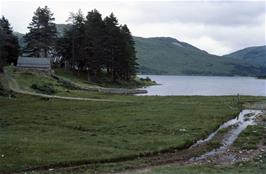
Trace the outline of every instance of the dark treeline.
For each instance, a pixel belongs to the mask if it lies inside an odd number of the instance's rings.
[[[136,55],[134,43],[131,33],[126,25],[120,25],[116,17],[112,14],[103,19],[101,14],[96,10],[89,11],[85,17],[80,10],[78,13],[71,13],[68,21],[71,22],[67,26],[62,37],[57,37],[56,26],[54,22],[53,14],[47,6],[43,8],[38,8],[34,14],[31,22],[28,27],[29,31],[24,38],[26,45],[23,51],[24,56],[37,57],[47,57],[51,56],[59,58],[59,63],[72,71],[88,73],[88,78],[91,80],[96,80],[100,77],[104,76],[109,78],[113,81],[122,80],[130,80],[135,76],[137,67],[136,60]]]
[[[1,18],[0,19],[0,72],[4,71],[3,70],[3,66],[10,64],[16,64],[18,55],[19,55],[19,49],[20,49],[17,37],[13,35],[13,31],[8,20],[4,17],[3,17]]]
[[[56,49],[59,57],[60,55],[66,63],[66,67],[74,71],[86,71],[92,80],[103,74],[112,78],[113,81],[120,80],[129,80],[135,76],[137,64],[136,63],[136,55],[133,38],[127,26],[125,25],[119,25],[117,18],[115,17],[113,13],[103,19],[101,14],[96,10],[92,10],[84,17],[80,10],[77,14],[72,13],[69,19],[71,23],[70,27],[65,32],[63,37],[58,39]]]

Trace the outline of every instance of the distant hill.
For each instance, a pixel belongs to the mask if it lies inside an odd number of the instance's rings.
[[[250,62],[243,60],[231,59],[209,54],[205,51],[199,49],[187,43],[179,41],[173,38],[166,37],[144,38],[138,37],[134,37],[136,44],[137,55],[140,66],[140,72],[144,74],[160,74],[183,75],[224,75],[229,76],[233,75],[250,76],[255,76],[259,74],[263,74],[263,68],[257,65],[251,64]]]
[[[17,36],[19,44],[21,47],[25,45],[23,38],[24,34],[17,32],[13,32],[14,35]]]
[[[176,39],[168,37],[158,37],[150,38],[134,37],[136,44],[137,55],[139,66],[139,73],[144,74],[154,74],[177,75],[203,75],[232,76],[236,75],[245,76],[257,76],[266,75],[266,65],[259,64],[249,60],[251,58],[237,58],[226,55],[226,57],[213,55],[208,53],[193,46],[185,42],[181,42]],[[57,29],[59,37],[63,35],[63,31],[71,25],[64,24],[57,24]],[[23,45],[23,40],[22,38],[23,34],[15,32],[19,39],[19,43]]]
[[[69,24],[56,24],[56,26],[57,32],[59,37],[62,37],[64,33],[65,30],[70,28],[72,26]]]
[[[266,67],[266,46],[257,46],[255,47],[251,47],[245,48],[241,50],[234,52],[230,54],[225,55],[225,57],[234,58],[240,60],[245,60],[255,64],[262,65]]]

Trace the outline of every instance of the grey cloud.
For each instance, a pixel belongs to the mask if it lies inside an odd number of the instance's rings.
[[[15,31],[26,33],[28,25],[34,12],[38,6],[48,5],[54,14],[56,19],[56,23],[64,23],[69,16],[70,11],[76,12],[80,7],[85,14],[94,8],[98,9],[104,16],[114,12],[121,24],[127,23],[134,35],[147,37],[164,36],[174,37],[182,41],[188,42],[200,48],[215,54],[221,55],[244,47],[256,45],[261,45],[265,44],[265,1],[247,2],[231,2],[227,0],[226,2],[217,1],[213,2],[209,1],[193,2],[189,1],[175,2],[167,2],[159,1],[143,2],[123,1],[115,2],[111,1],[107,2],[89,1],[68,1],[64,2],[60,1],[33,1],[29,2],[0,0],[1,3],[0,12],[6,16],[14,27]]]
[[[136,7],[137,11],[132,11],[132,13],[139,13],[131,17],[132,22],[140,23],[147,22],[151,23],[160,21],[161,22],[174,22],[191,23],[219,25],[244,25],[251,24],[255,25],[261,22],[260,16],[265,14],[265,2],[256,2],[152,2],[137,2]]]

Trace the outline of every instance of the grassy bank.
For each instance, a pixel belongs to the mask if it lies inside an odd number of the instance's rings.
[[[112,85],[102,85],[102,83],[94,83],[90,81],[85,80],[82,73],[78,74],[73,74],[73,72],[67,71],[63,69],[57,69],[55,74],[50,74],[42,72],[33,71],[25,70],[17,70],[13,67],[6,67],[5,70],[7,75],[11,82],[9,85],[12,88],[18,90],[53,95],[57,95],[73,97],[91,97],[91,93],[88,94],[87,91],[96,93],[97,94],[104,93],[108,93],[129,94],[142,93],[146,91],[144,90],[134,89],[139,87],[148,86],[156,83],[147,78],[137,78],[134,80],[126,82],[118,82]],[[105,88],[110,87],[112,88]]]
[[[81,83],[86,84],[99,86],[103,87],[128,88],[138,88],[147,86],[156,85],[156,82],[148,78],[140,78],[136,77],[136,78],[130,81],[119,81],[119,80],[114,83],[111,79],[111,77],[109,77],[109,78],[104,75],[98,77],[97,79],[93,80],[88,80],[87,74],[82,72],[78,73],[69,71],[62,68],[58,68],[54,70],[56,74],[71,80],[77,83]]]

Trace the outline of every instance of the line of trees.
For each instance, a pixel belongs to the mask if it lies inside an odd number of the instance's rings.
[[[20,47],[19,46],[18,39],[13,33],[13,31],[8,20],[3,16],[0,19],[0,72],[3,72],[3,66],[7,65],[12,63],[15,64],[17,63],[17,59],[19,54]]]
[[[127,25],[120,25],[113,13],[103,19],[101,14],[95,9],[88,13],[85,18],[80,10],[77,14],[72,13],[70,17],[71,25],[65,32],[63,37],[58,39],[56,49],[59,56],[63,57],[66,62],[69,69],[76,71],[87,71],[90,78],[92,79],[104,74],[112,78],[113,81],[120,80],[129,80],[135,76],[137,68],[136,57],[135,44],[129,29],[128,29]]]
[[[28,27],[29,31],[24,38],[26,45],[23,51],[24,55],[32,57],[45,57],[52,56],[59,57],[61,62],[65,64],[65,67],[72,71],[83,72],[87,72],[89,80],[95,80],[101,76],[111,77],[112,81],[123,80],[131,80],[136,74],[137,67],[136,58],[135,44],[129,29],[126,25],[120,25],[113,13],[103,19],[101,14],[96,9],[89,12],[85,18],[80,10],[76,13],[71,13],[69,20],[70,22],[62,37],[57,37],[56,26],[54,20],[53,14],[47,6],[43,8],[38,8],[34,14],[31,22]]]

